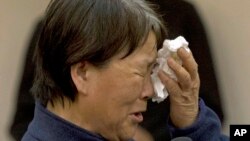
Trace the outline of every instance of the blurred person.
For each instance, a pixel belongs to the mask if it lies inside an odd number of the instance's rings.
[[[54,0],[50,4],[43,22],[41,34],[38,43],[38,47],[35,53],[36,63],[36,75],[32,90],[36,100],[36,105],[34,117],[28,128],[22,140],[25,141],[42,140],[51,141],[85,140],[102,141],[106,140],[119,141],[132,140],[138,130],[139,123],[144,119],[142,113],[146,111],[147,106],[147,102],[154,94],[151,78],[151,74],[157,55],[157,51],[162,45],[165,35],[165,28],[153,10],[142,0]],[[199,99],[199,89],[200,83],[197,64],[192,55],[183,49],[179,49],[178,54],[183,62],[183,67],[172,59],[168,59],[168,64],[176,74],[179,81],[175,81],[162,71],[159,72],[159,77],[169,92],[170,108],[168,127],[173,138],[180,136],[186,136],[198,141],[227,140],[220,132],[220,120],[213,111],[206,106],[202,99]]]
[[[24,66],[22,73],[21,81],[20,84],[17,95],[16,106],[14,114],[14,117],[10,126],[10,133],[13,138],[17,141],[20,141],[21,139],[28,127],[28,125],[33,118],[34,113],[35,101],[31,94],[30,89],[32,86],[34,78],[34,73],[35,65],[33,61],[34,51],[37,44],[36,44],[40,34],[42,23],[40,20],[39,21],[36,25],[30,41],[25,55]]]

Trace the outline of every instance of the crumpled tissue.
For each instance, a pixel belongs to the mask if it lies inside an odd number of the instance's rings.
[[[182,62],[180,58],[179,58],[177,54],[177,50],[182,47],[186,49],[189,53],[190,51],[190,49],[188,47],[188,43],[185,39],[184,37],[180,36],[173,40],[167,40],[169,39],[164,40],[163,45],[163,46],[158,52],[158,56],[156,60],[156,64],[158,64],[153,68],[153,72],[151,76],[154,88],[155,94],[153,98],[152,99],[153,102],[157,102],[159,103],[163,101],[166,97],[167,99],[168,93],[165,87],[162,83],[158,75],[159,70],[161,69],[165,72],[170,75],[170,77],[176,80],[177,80],[176,76],[172,70],[169,67],[167,63],[167,59],[171,56],[176,61],[180,64],[182,64]]]

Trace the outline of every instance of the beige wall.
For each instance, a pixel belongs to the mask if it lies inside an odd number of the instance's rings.
[[[32,31],[32,27],[35,23],[37,19],[42,13],[45,9],[49,1],[50,0],[0,0],[0,114],[1,112],[0,121],[0,140],[5,141],[9,141],[11,140],[8,135],[8,128],[10,120],[12,116],[16,95],[18,84],[23,63],[24,54],[30,34]]]
[[[213,57],[216,65],[216,70],[218,74],[219,81],[223,95],[223,101],[225,105],[226,115],[227,117],[225,127],[225,132],[228,133],[229,124],[243,123],[250,123],[250,110],[248,110],[250,97],[249,93],[250,89],[250,66],[248,62],[250,54],[249,40],[250,34],[250,15],[249,10],[250,4],[249,0],[240,0],[240,4],[238,0],[189,0],[197,6],[204,21],[211,41]],[[13,113],[16,95],[16,93],[23,63],[24,54],[30,33],[32,32],[32,27],[37,19],[43,12],[49,0],[0,0],[0,114],[0,139],[6,141],[11,141],[7,133],[8,126]]]
[[[221,87],[223,100],[226,114],[226,123],[224,129],[225,133],[229,134],[229,124],[250,124],[250,109],[249,111],[250,103],[250,65],[249,61],[250,53],[250,47],[249,43],[250,39],[250,11],[249,13],[250,1],[248,0],[188,0],[195,4],[199,10],[202,17],[206,25],[207,30],[211,41],[213,57],[216,65],[216,70],[218,75],[218,79]]]

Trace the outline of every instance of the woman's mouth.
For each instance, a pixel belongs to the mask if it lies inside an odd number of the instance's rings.
[[[139,123],[143,121],[143,116],[141,112],[137,112],[135,113],[134,113],[130,115],[132,119],[133,122]]]

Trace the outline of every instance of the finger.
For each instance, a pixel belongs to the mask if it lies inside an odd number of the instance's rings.
[[[167,74],[163,71],[161,69],[158,74],[159,77],[162,83],[163,83],[170,95],[179,95],[181,94],[181,90],[180,87],[177,82],[173,79]]]
[[[199,77],[198,74],[198,65],[195,60],[191,52],[187,52],[186,49],[182,48],[180,48],[177,52],[178,55],[182,61],[183,65],[184,68],[188,71],[190,75],[192,80],[198,79],[196,78]]]
[[[169,66],[173,71],[175,73],[178,80],[179,84],[183,90],[189,89],[191,84],[191,77],[190,75],[184,67],[183,67],[172,58],[168,58],[167,62]]]

